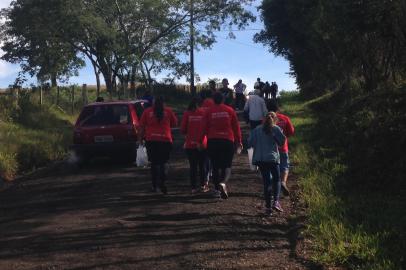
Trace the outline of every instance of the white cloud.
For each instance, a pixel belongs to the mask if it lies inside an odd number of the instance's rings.
[[[1,79],[13,76],[17,74],[19,69],[18,66],[8,63],[4,61],[0,60],[0,77]]]

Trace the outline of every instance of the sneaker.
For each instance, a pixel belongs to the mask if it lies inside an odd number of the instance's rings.
[[[287,186],[286,182],[281,182],[281,187],[282,191],[285,196],[289,196],[290,194],[290,192]]]
[[[273,208],[280,212],[283,212],[283,208],[281,206],[279,201],[275,201],[273,205]]]
[[[193,194],[195,194],[199,191],[198,190],[194,188],[194,189],[191,190],[192,195]]]
[[[220,183],[220,190],[221,198],[223,199],[227,199],[228,197],[227,188],[225,184],[224,183]]]
[[[210,190],[208,184],[205,184],[201,186],[201,191],[205,193],[209,191]]]

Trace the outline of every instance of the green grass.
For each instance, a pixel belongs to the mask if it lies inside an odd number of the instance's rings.
[[[33,97],[26,95],[21,97],[18,103],[13,103],[11,97],[1,96],[0,99],[3,104],[8,104],[0,115],[0,177],[11,181],[18,173],[27,172],[39,167],[47,165],[49,162],[62,159],[65,155],[71,142],[72,130],[72,120],[76,116],[66,114],[53,105],[47,104],[39,105]]]
[[[8,180],[14,179],[16,175],[32,171],[39,167],[45,166],[51,162],[63,159],[67,154],[69,147],[72,142],[72,129],[75,121],[84,104],[81,88],[76,86],[74,89],[74,106],[72,107],[72,87],[61,87],[59,94],[59,101],[57,105],[57,93],[55,88],[48,92],[43,91],[42,105],[40,105],[40,94],[39,90],[33,91],[21,91],[17,102],[12,96],[6,95],[0,95],[0,178]],[[177,111],[182,111],[186,108],[191,96],[188,92],[172,87],[157,87],[154,91],[154,95],[163,95],[167,104]],[[93,102],[96,98],[96,88],[89,87],[87,93],[88,102]],[[100,93],[107,100],[111,100],[109,95],[105,90]],[[120,99],[117,93],[113,96],[113,100]],[[121,93],[121,99],[126,98],[126,94]]]
[[[355,269],[401,269],[405,263],[404,252],[406,248],[405,233],[406,229],[404,185],[398,185],[399,192],[390,192],[384,188],[376,188],[376,183],[385,180],[360,172],[354,172],[353,167],[359,157],[348,155],[346,147],[351,148],[353,144],[360,143],[356,139],[362,139],[357,130],[351,130],[358,135],[353,142],[346,142],[345,147],[337,143],[346,133],[341,128],[342,124],[336,115],[333,104],[337,102],[336,97],[331,94],[309,101],[303,101],[298,93],[286,93],[282,95],[283,111],[290,116],[297,132],[290,140],[292,155],[292,160],[295,165],[294,172],[300,178],[299,183],[302,190],[302,199],[307,208],[308,217],[307,232],[312,241],[312,258],[318,262],[330,265],[340,265]],[[371,164],[365,168],[365,172],[378,170],[377,166],[386,164],[382,162],[381,164]],[[344,117],[343,113],[338,116]]]

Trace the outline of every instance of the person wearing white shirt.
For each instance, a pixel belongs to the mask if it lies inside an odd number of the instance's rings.
[[[245,104],[244,108],[244,112],[248,113],[248,116],[250,125],[250,129],[254,129],[257,126],[261,124],[264,117],[268,112],[265,102],[265,100],[260,96],[262,92],[258,89],[254,90],[254,95],[251,95],[247,102]]]
[[[243,109],[245,100],[244,91],[245,93],[246,86],[243,82],[242,84],[242,80],[240,79],[237,84],[234,85],[234,89],[236,96],[236,108],[239,110]]]

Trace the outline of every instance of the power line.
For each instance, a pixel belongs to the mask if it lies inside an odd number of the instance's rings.
[[[260,31],[265,29],[259,28],[245,28],[243,29],[231,29],[215,30],[209,30],[212,32],[241,32],[256,31]],[[204,25],[200,24],[195,24],[200,27],[204,27]],[[201,29],[199,30],[209,32],[208,30]]]
[[[222,30],[215,30],[212,32],[241,32],[256,31],[260,31],[264,29],[262,29],[256,28],[258,29],[253,28],[251,29],[238,29]]]
[[[250,47],[260,50],[262,50],[263,52],[264,48],[260,48],[260,47],[245,43],[241,42],[240,42],[236,40],[231,39],[222,37],[221,36],[217,36],[217,38],[221,38],[221,39],[229,41],[237,44],[246,46]]]

